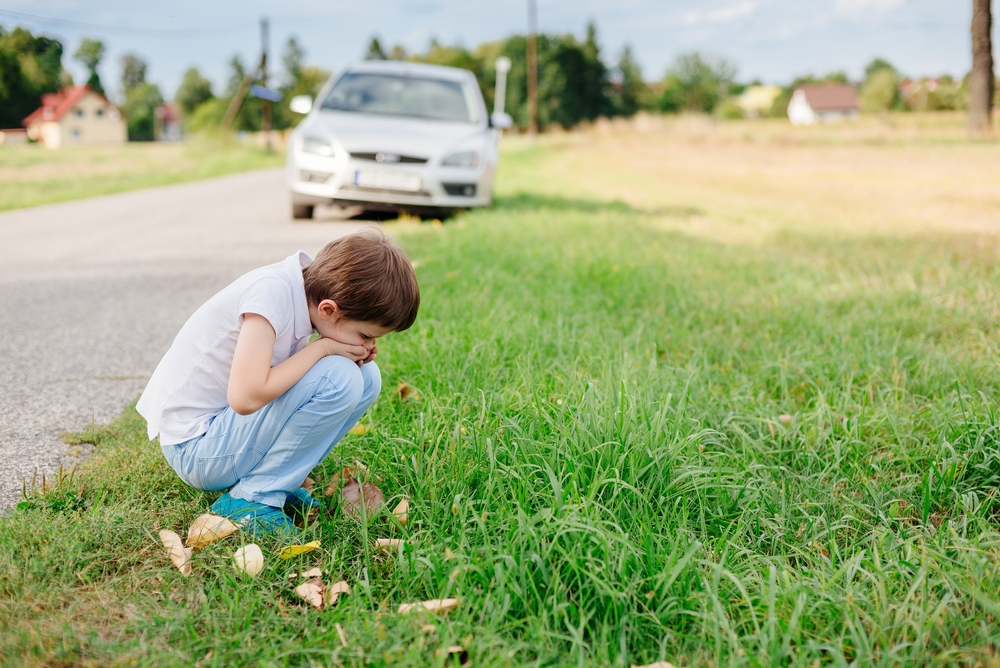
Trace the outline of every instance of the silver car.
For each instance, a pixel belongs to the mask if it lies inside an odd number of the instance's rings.
[[[312,218],[315,205],[359,206],[372,211],[407,211],[426,216],[445,216],[453,210],[491,205],[499,130],[512,124],[509,115],[499,112],[490,117],[473,73],[463,69],[413,63],[375,61],[351,65],[327,82],[315,102],[303,95],[292,99],[292,111],[308,114],[293,132],[288,146],[287,175],[294,219]]]

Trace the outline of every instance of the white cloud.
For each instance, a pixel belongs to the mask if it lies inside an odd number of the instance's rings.
[[[847,16],[854,18],[860,18],[866,15],[888,12],[901,6],[905,0],[837,0],[835,7],[835,12],[840,15]]]
[[[686,25],[696,25],[702,23],[725,23],[752,15],[756,10],[756,3],[752,0],[744,0],[744,1],[722,7],[702,13],[696,10],[692,10],[685,13],[682,18],[682,22]]]

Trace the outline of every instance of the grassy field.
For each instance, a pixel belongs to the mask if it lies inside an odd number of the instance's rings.
[[[383,513],[363,525],[335,511],[306,532],[323,547],[285,563],[266,542],[267,568],[253,581],[236,575],[230,554],[245,538],[235,536],[194,554],[194,575],[187,579],[169,564],[155,535],[158,528],[184,529],[214,499],[177,481],[131,409],[115,424],[73,437],[97,444],[83,472],[44,494],[34,494],[0,525],[0,655],[5,665],[252,665],[275,666],[446,665],[444,647],[463,645],[475,666],[630,665],[667,659],[678,666],[833,666],[998,665],[1000,576],[997,318],[999,309],[997,145],[966,142],[958,119],[913,117],[799,131],[774,123],[712,125],[700,120],[655,121],[506,143],[497,206],[441,225],[387,224],[418,266],[424,305],[414,329],[385,339],[379,359],[386,391],[364,421],[372,430],[345,440],[315,473],[320,488],[344,465],[363,461],[389,500],[411,499],[410,522],[402,528]],[[333,608],[315,612],[295,596],[288,573],[315,565],[355,588]],[[397,615],[397,604],[441,596],[461,596],[461,606],[446,617]],[[374,537],[404,537],[405,547],[391,556],[372,552]],[[404,381],[420,395],[403,401],[392,390]]]
[[[268,153],[254,145],[240,143],[230,138],[198,137],[181,144],[155,143],[130,143],[121,145],[68,147],[60,150],[50,150],[38,145],[0,147],[0,211],[199,179],[235,172],[285,164],[283,151]]]

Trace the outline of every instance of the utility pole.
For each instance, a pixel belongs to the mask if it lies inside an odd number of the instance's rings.
[[[528,0],[528,18],[527,55],[527,95],[529,122],[529,135],[534,136],[538,134],[538,121],[537,76],[538,72],[537,61],[537,46],[536,39],[537,23],[536,0]]]
[[[973,0],[973,12],[971,24],[972,64],[969,81],[968,127],[970,132],[975,135],[988,134],[992,128],[991,116],[994,87],[993,61],[991,43],[991,0]]]
[[[269,20],[265,17],[261,17],[261,30],[262,50],[261,63],[260,67],[261,71],[261,86],[267,89],[267,60],[269,44]],[[271,108],[271,101],[266,98],[262,100],[262,129],[264,136],[266,150],[271,152],[271,131],[272,127]]]

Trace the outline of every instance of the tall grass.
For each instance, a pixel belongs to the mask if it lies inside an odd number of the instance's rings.
[[[997,523],[1000,456],[996,410],[997,267],[993,253],[966,237],[837,240],[787,233],[763,248],[727,246],[663,230],[659,218],[691,216],[684,208],[647,211],[593,199],[543,197],[526,190],[507,193],[492,211],[472,213],[442,227],[399,227],[399,239],[417,264],[424,302],[416,326],[380,345],[385,393],[364,421],[372,431],[348,438],[315,473],[321,485],[346,464],[362,460],[392,504],[403,495],[411,500],[410,522],[402,527],[383,514],[364,526],[335,512],[308,530],[324,547],[287,564],[269,555],[268,568],[253,582],[237,578],[228,559],[239,538],[195,554],[195,575],[187,580],[168,565],[153,529],[184,526],[214,498],[186,487],[169,472],[131,408],[118,423],[76,437],[98,444],[82,481],[36,497],[0,524],[0,652],[11,665],[101,663],[232,665],[444,665],[443,647],[462,643],[477,665],[625,665],[667,659],[678,665],[966,665],[996,662],[1000,582]],[[313,612],[293,595],[286,574],[316,564],[349,581],[356,591],[331,610]],[[397,603],[458,595],[463,605],[444,619],[395,615]],[[405,537],[407,545],[394,555],[376,556],[369,545],[375,536]],[[533,150],[509,156],[508,170],[532,170],[539,153]],[[417,389],[420,398],[401,400],[391,391],[401,381]]]

